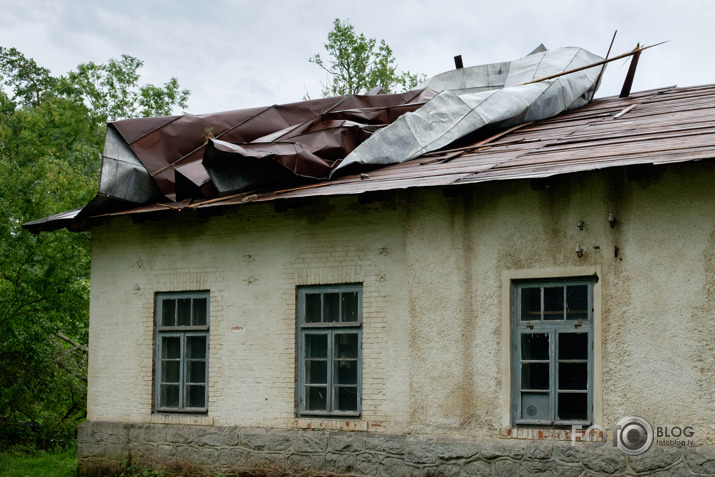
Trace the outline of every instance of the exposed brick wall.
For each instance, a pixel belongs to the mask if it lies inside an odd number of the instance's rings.
[[[260,206],[209,220],[197,227],[194,216],[175,220],[138,224],[119,219],[93,233],[92,301],[90,334],[89,419],[134,422],[191,422],[196,417],[152,415],[154,340],[154,293],[167,291],[210,290],[209,414],[201,419],[221,425],[243,425],[288,428],[303,424],[295,419],[296,287],[301,285],[363,283],[363,368],[362,419],[377,429],[405,429],[409,414],[407,370],[408,336],[402,332],[408,326],[405,284],[404,219],[395,207],[369,206],[355,213],[348,210],[352,205],[343,200],[326,206],[325,216],[315,225],[314,211],[273,212],[270,207]]]

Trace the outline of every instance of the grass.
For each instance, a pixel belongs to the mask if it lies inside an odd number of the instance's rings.
[[[75,447],[69,449],[53,452],[35,452],[30,454],[24,453],[12,452],[0,453],[0,477],[75,477],[77,470],[77,452]]]

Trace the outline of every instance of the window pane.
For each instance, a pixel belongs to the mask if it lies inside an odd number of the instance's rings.
[[[327,360],[307,360],[306,363],[306,371],[305,382],[308,384],[327,384]]]
[[[549,350],[549,333],[523,333],[521,336],[522,356],[522,360],[548,360],[550,355]]]
[[[161,326],[175,326],[175,314],[176,306],[175,300],[171,299],[165,299],[161,301],[162,311],[162,319]]]
[[[305,404],[306,410],[313,411],[323,411],[327,410],[327,387],[321,386],[306,386],[306,402]]]
[[[566,297],[567,295],[567,313],[566,318],[572,320],[588,320],[588,289],[587,285],[576,285],[574,286],[567,286]]]
[[[344,293],[341,295],[342,299],[342,321],[347,322],[354,322],[358,321],[358,292],[350,292],[348,293]]]
[[[334,367],[334,375],[335,383],[340,384],[346,384],[357,385],[358,381],[358,365],[357,361],[344,361],[336,361]]]
[[[207,298],[194,298],[193,301],[193,325],[197,326],[201,326],[206,325],[207,321]]]
[[[177,304],[177,326],[191,326],[191,298],[182,298],[176,300]]]
[[[305,317],[305,322],[310,323],[321,322],[322,311],[321,308],[321,294],[306,294],[305,297],[306,304]]]
[[[559,320],[564,319],[564,287],[544,287],[544,320]]]
[[[202,360],[188,360],[187,363],[186,379],[187,383],[202,384],[206,384],[206,362]]]
[[[180,383],[180,361],[176,360],[177,361],[162,361],[161,380],[162,383]]]
[[[549,393],[522,393],[521,400],[521,419],[542,420],[551,420]]]
[[[335,411],[356,411],[358,407],[357,391],[357,387],[339,386],[335,388]]]
[[[562,420],[587,420],[588,416],[587,403],[587,393],[558,393],[558,417]]]
[[[324,305],[324,322],[335,322],[339,321],[340,312],[339,308],[340,302],[340,293],[327,293],[323,295]]]
[[[160,387],[160,407],[179,407],[179,384],[162,384]]]
[[[358,360],[361,351],[360,326],[361,290],[354,285],[336,285],[315,287],[298,287],[298,297],[300,301],[298,330],[300,351],[299,362],[297,363],[300,401],[300,408],[308,413],[313,412],[328,415],[332,415],[342,411],[357,411],[359,407],[360,364]]]
[[[305,334],[305,356],[308,358],[321,358],[328,359],[328,344],[327,340],[328,338],[327,334]]]
[[[343,358],[356,359],[358,356],[358,333],[338,333],[334,335],[335,342],[334,345],[334,356],[336,359]]]
[[[521,293],[521,321],[533,321],[540,320],[541,316],[541,289],[537,287],[535,288],[522,288]]]
[[[186,339],[186,357],[193,359],[206,359],[206,348],[207,336],[187,336]]]
[[[179,359],[181,356],[181,346],[180,337],[176,336],[170,337],[162,337],[162,359]]]
[[[202,408],[206,407],[205,391],[206,389],[204,385],[187,385],[186,388],[185,403],[185,407],[192,408]]]
[[[558,368],[558,386],[560,390],[587,390],[588,372],[588,363],[559,363]]]
[[[559,360],[568,360],[581,359],[585,360],[588,359],[588,333],[559,333],[558,338],[558,356]]]
[[[548,390],[550,381],[549,376],[549,363],[522,363],[521,372],[521,388],[527,390]]]

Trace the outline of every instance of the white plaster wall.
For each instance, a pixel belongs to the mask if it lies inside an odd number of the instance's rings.
[[[503,435],[510,425],[511,405],[509,298],[509,277],[591,273],[599,275],[594,420],[607,427],[627,415],[642,415],[654,425],[693,425],[700,443],[715,443],[715,335],[712,324],[715,311],[715,164],[707,162],[660,167],[652,177],[629,182],[622,168],[560,178],[545,190],[532,190],[526,180],[467,186],[461,195],[445,197],[440,189],[399,192],[396,199],[362,206],[354,197],[315,200],[312,204],[278,213],[269,205],[252,205],[195,223],[191,211],[172,219],[135,224],[124,218],[94,229],[90,339],[89,420],[177,422],[276,427],[337,427],[396,433],[404,432],[455,435]],[[364,283],[363,416],[360,421],[295,420],[295,290],[297,285],[360,282]],[[210,406],[208,416],[180,417],[152,414],[153,298],[156,291],[211,290]],[[618,218],[613,229],[606,220],[611,211]],[[573,250],[578,242],[585,252],[580,259]],[[575,225],[579,218],[586,223],[582,231]]]
[[[440,190],[412,192],[408,200],[407,243],[410,326],[410,382],[412,431],[419,433],[473,435],[505,435],[511,421],[510,306],[509,277],[547,277],[598,274],[597,330],[594,411],[594,421],[608,428],[624,416],[641,415],[655,426],[694,425],[701,444],[715,440],[715,334],[712,322],[715,312],[715,168],[714,162],[661,167],[653,177],[630,182],[622,169],[562,177],[545,190],[532,190],[528,181],[482,184],[456,197],[444,197]],[[618,219],[613,229],[606,220],[610,212]],[[577,242],[585,252],[580,259],[575,252]],[[579,217],[586,223],[582,231],[576,227]]]

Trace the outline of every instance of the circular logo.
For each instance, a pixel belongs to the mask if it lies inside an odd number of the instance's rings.
[[[527,414],[531,417],[535,416],[536,415],[538,411],[536,407],[533,405],[529,405],[527,408]]]
[[[627,455],[636,456],[644,453],[652,446],[654,435],[652,427],[648,421],[638,416],[627,416],[618,421],[616,435],[616,443],[618,448]]]

